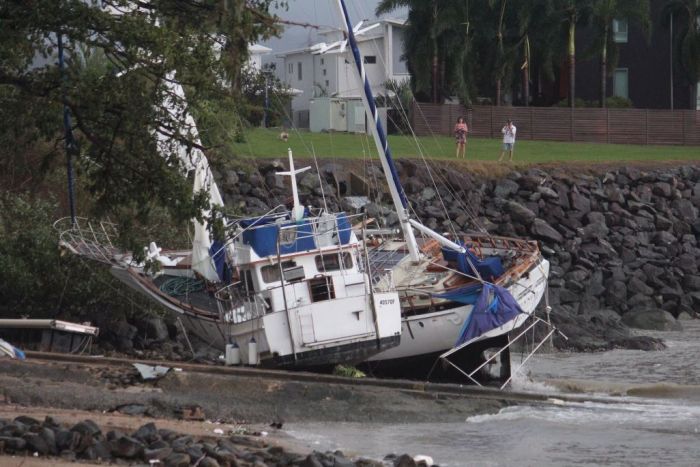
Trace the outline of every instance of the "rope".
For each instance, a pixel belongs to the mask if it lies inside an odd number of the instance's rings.
[[[186,277],[175,277],[168,279],[159,287],[161,291],[171,296],[180,296],[203,290],[205,287],[204,281]]]

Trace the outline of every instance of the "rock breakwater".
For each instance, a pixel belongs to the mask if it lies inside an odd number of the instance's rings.
[[[347,458],[341,451],[329,452],[314,452],[304,455],[293,453],[280,446],[270,445],[261,438],[223,433],[219,436],[204,438],[157,427],[153,422],[146,423],[131,433],[114,428],[106,431],[94,421],[87,419],[70,426],[62,423],[50,416],[41,421],[30,416],[22,415],[10,420],[0,419],[0,454],[56,458],[70,462],[80,461],[114,463],[122,465],[159,465],[174,467],[195,465],[202,467],[235,466],[316,466],[369,467],[430,465],[423,462],[417,462],[408,455],[399,456],[389,455],[384,462],[361,458],[354,460]]]

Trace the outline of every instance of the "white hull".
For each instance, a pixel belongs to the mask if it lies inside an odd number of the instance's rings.
[[[369,361],[380,361],[414,357],[447,351],[454,346],[464,323],[472,311],[474,305],[464,305],[447,310],[402,318],[402,335],[400,345],[382,352],[370,358]],[[549,271],[549,262],[543,258],[530,272],[507,289],[519,304],[524,313],[507,323],[484,334],[479,340],[495,337],[509,332],[519,327],[532,315],[543,296],[546,288]]]

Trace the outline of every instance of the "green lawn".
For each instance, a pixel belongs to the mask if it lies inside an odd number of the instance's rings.
[[[515,144],[514,158],[518,162],[555,162],[562,161],[601,162],[626,160],[645,161],[700,160],[700,147],[686,146],[657,146],[552,142],[520,140]],[[237,155],[259,158],[277,158],[286,157],[286,148],[290,146],[297,158],[306,158],[314,153],[321,158],[363,158],[370,150],[374,151],[374,143],[370,136],[364,135],[341,133],[331,133],[289,132],[289,141],[285,143],[279,139],[279,130],[265,129],[252,129],[245,132],[246,142],[233,145]],[[434,159],[454,159],[455,147],[453,138],[441,136],[437,137],[419,137],[418,141],[425,156]],[[467,148],[468,160],[494,161],[499,157],[501,142],[497,139],[469,138]],[[404,136],[390,136],[389,141],[394,157],[418,157],[420,153],[414,140]]]

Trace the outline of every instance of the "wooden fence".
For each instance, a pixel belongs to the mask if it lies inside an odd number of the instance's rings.
[[[470,136],[494,138],[501,138],[501,129],[508,118],[512,119],[517,128],[517,139],[631,144],[674,145],[700,145],[700,111],[687,110],[622,109],[538,107],[513,107],[475,106],[467,111],[462,105],[413,103],[412,124],[417,135],[452,135],[455,122],[459,116],[465,116],[469,127]]]

